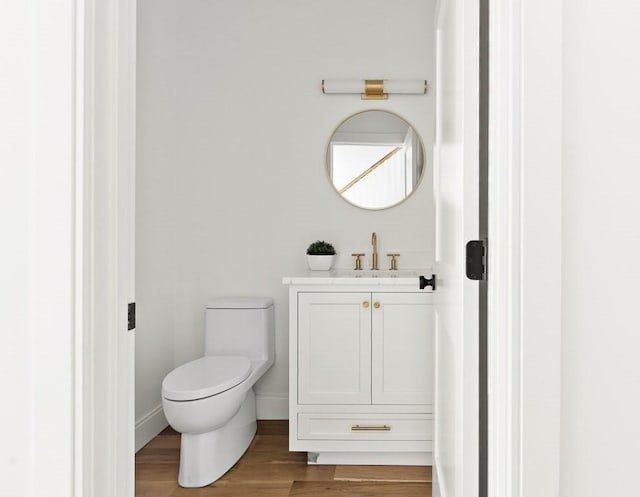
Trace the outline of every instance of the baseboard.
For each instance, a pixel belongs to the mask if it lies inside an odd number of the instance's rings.
[[[441,487],[441,483],[440,472],[439,468],[440,466],[438,462],[438,458],[434,456],[434,460],[432,468],[432,497],[446,497],[446,493],[445,489]]]
[[[135,428],[135,451],[137,452],[168,426],[168,422],[167,422],[162,409],[162,405],[159,405],[153,409],[136,421]]]
[[[267,395],[261,394],[256,394],[256,401],[257,419],[265,420],[276,419],[288,419],[288,410],[289,404],[288,395],[284,394],[271,394]]]

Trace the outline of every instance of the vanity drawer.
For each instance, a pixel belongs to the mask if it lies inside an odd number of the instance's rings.
[[[322,413],[318,414],[308,413],[298,413],[298,439],[303,440],[382,440],[405,441],[421,441],[432,440],[433,426],[431,414],[354,414]]]

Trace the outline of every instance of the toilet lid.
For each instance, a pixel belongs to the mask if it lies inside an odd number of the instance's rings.
[[[239,356],[207,356],[182,365],[171,372],[164,379],[162,385],[162,394],[165,399],[178,401],[195,400],[215,395],[229,389],[245,380],[250,375],[251,365],[248,358]]]

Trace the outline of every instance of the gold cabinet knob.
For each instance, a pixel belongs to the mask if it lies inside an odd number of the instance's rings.
[[[380,304],[379,302],[375,302],[374,304],[374,308],[378,309],[379,307],[380,309]]]
[[[368,308],[370,304],[368,301],[364,301],[362,305],[363,305],[364,308]]]

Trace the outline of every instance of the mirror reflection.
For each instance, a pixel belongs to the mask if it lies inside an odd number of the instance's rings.
[[[361,208],[374,210],[387,208],[398,204],[410,196],[417,187],[422,177],[424,166],[424,150],[420,137],[411,125],[398,115],[387,111],[377,110],[370,110],[358,113],[348,118],[340,124],[331,137],[327,152],[327,163],[329,178],[334,188],[345,200]]]

